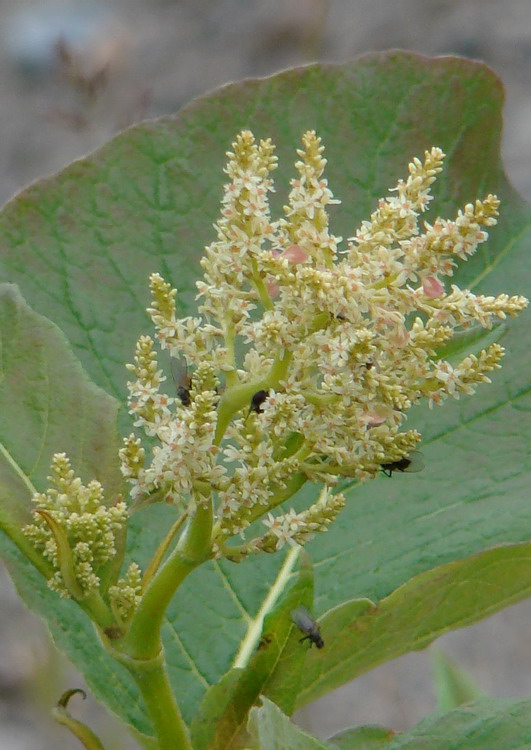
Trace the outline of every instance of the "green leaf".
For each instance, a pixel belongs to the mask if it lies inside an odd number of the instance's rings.
[[[21,526],[31,520],[31,495],[47,488],[52,454],[67,451],[75,471],[86,481],[96,477],[104,485],[109,503],[122,490],[122,479],[117,460],[118,440],[116,425],[117,402],[103,391],[90,383],[60,330],[48,320],[30,309],[14,285],[0,284],[0,351],[2,376],[0,380],[0,526],[6,534],[0,534],[0,553],[6,561],[18,591],[29,607],[47,621],[55,641],[85,674],[89,685],[96,695],[106,694],[108,703],[128,721],[134,714],[134,722],[145,732],[151,728],[138,703],[138,694],[124,669],[110,660],[95,637],[93,625],[73,601],[62,599],[47,587],[46,580],[51,574],[50,565],[33,548],[21,531]]]
[[[464,560],[450,563],[419,574],[376,604],[356,600],[339,605],[324,616],[320,624],[327,646],[319,657],[309,652],[304,672],[304,680],[297,704],[299,708],[376,665],[410,651],[423,648],[447,631],[468,625],[485,616],[526,597],[531,593],[531,543],[498,547],[478,554]]]
[[[255,741],[257,750],[331,750],[330,746],[319,741],[315,738],[304,732],[291,722],[274,703],[264,697],[262,701],[262,706],[251,709],[248,727],[251,736]]]
[[[394,736],[394,732],[388,729],[382,727],[369,725],[348,729],[329,739],[328,743],[339,750],[379,750],[382,748],[387,748],[390,740]]]
[[[435,689],[437,700],[437,708],[441,711],[448,711],[487,696],[485,692],[480,689],[468,674],[451,659],[438,649],[433,651],[432,656]]]
[[[396,736],[389,744],[384,746],[386,750],[450,750],[521,750],[527,750],[531,745],[531,700],[517,701],[506,699],[486,699],[449,712],[430,716],[405,733]]]
[[[0,283],[0,415],[0,526],[45,573],[48,567],[19,531],[22,525],[31,521],[31,498],[34,492],[45,490],[52,456],[55,452],[67,452],[78,475],[85,479],[98,478],[105,487],[107,499],[112,502],[123,486],[117,458],[118,438],[116,428],[117,402],[88,381],[79,364],[70,352],[67,341],[56,326],[29,308],[14,285]]]
[[[281,709],[289,713],[293,713],[308,646],[300,643],[300,633],[292,622],[291,611],[299,605],[312,606],[313,596],[313,574],[310,561],[302,554],[300,577],[278,604],[265,618],[259,642],[254,639],[250,644],[255,648],[244,668],[238,667],[231,669],[219,683],[210,688],[191,726],[192,743],[196,750],[227,750],[245,743],[244,732],[249,712],[261,695],[266,695]],[[246,659],[242,651],[248,651],[248,644],[242,644],[236,663]]]
[[[456,271],[454,281],[485,293],[527,293],[531,286],[529,210],[506,181],[499,157],[503,88],[491,71],[478,63],[452,58],[429,59],[401,51],[366,56],[346,65],[313,65],[268,78],[232,84],[192,103],[179,114],[130,128],[96,153],[20,193],[1,213],[0,240],[3,277],[17,282],[36,308],[60,325],[95,382],[123,399],[127,377],[122,362],[131,360],[137,334],[147,332],[148,274],[157,270],[178,286],[180,311],[193,312],[194,283],[203,246],[211,241],[223,180],[224,153],[241,127],[251,127],[259,138],[271,136],[278,146],[276,209],[284,202],[298,140],[304,130],[314,127],[325,140],[330,187],[344,203],[333,211],[332,232],[348,237],[398,178],[406,174],[409,159],[436,144],[449,154],[428,219],[438,214],[452,218],[459,206],[491,191],[502,199],[501,221],[479,253]],[[425,472],[378,479],[350,491],[348,506],[328,533],[318,535],[308,548],[316,565],[316,612],[321,613],[354,598],[384,599],[413,577],[496,544],[525,541],[531,522],[531,505],[528,499],[531,428],[529,312],[506,325],[507,362],[478,396],[432,410],[418,409],[408,423],[424,431]],[[240,565],[217,561],[193,572],[169,610],[164,636],[173,684],[186,719],[190,721],[206,691],[228,671],[244,637],[274,585],[288,586],[281,573],[282,556],[258,556]],[[60,603],[50,623],[62,645],[86,673],[99,698],[142,731],[150,730],[127,676],[118,668],[110,675],[93,646],[82,615],[65,611]],[[175,518],[170,508],[149,508],[134,515],[129,536],[129,555],[143,565]],[[484,599],[477,602],[474,617],[483,617],[493,609]],[[39,597],[32,577],[24,588],[26,600]],[[26,570],[18,560],[13,562],[20,580]],[[415,623],[410,623],[409,644],[415,641]],[[128,432],[131,426],[124,414],[122,424]],[[51,457],[42,453],[43,467]],[[340,679],[351,679],[345,668]]]
[[[57,549],[58,568],[61,572],[65,587],[71,596],[79,600],[83,599],[83,591],[76,578],[72,553],[66,533],[53,515],[46,511],[40,509],[35,511],[40,516],[44,519],[53,535]]]
[[[506,331],[506,325],[499,323],[491,329],[485,329],[478,325],[462,331],[458,333],[444,345],[437,350],[437,359],[447,359],[451,364],[456,364],[468,355],[472,354],[477,356],[481,350],[486,349],[494,343],[501,341]]]
[[[225,155],[239,129],[251,128],[258,137],[272,137],[278,152],[276,211],[284,204],[302,132],[314,127],[325,141],[330,186],[344,204],[332,214],[333,231],[348,237],[375,207],[376,200],[406,174],[409,159],[436,143],[449,154],[431,214],[452,214],[459,205],[496,188],[504,202],[501,232],[497,229],[487,247],[464,266],[467,280],[483,272],[504,246],[503,229],[515,238],[521,225],[521,206],[502,175],[499,159],[502,93],[500,82],[487,67],[458,58],[430,59],[408,53],[394,52],[366,56],[345,65],[311,65],[267,78],[230,84],[188,105],[179,113],[132,127],[90,157],[75,162],[55,176],[36,182],[8,203],[2,213],[0,240],[3,276],[18,283],[34,308],[53,319],[67,335],[84,366],[97,383],[122,399],[127,394],[124,363],[132,358],[137,337],[147,328],[148,275],[157,270],[179,287],[178,304],[183,314],[195,310],[195,283],[204,246],[214,239],[212,224],[219,212]]]

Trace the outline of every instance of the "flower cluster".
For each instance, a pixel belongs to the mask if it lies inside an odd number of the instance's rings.
[[[64,597],[84,598],[99,588],[98,569],[116,555],[115,537],[124,527],[127,517],[127,505],[120,499],[111,507],[105,505],[102,485],[96,480],[91,480],[87,486],[83,485],[80,478],[75,476],[69,460],[64,454],[54,454],[49,481],[53,486],[44,493],[36,493],[33,498],[36,516],[35,523],[25,526],[23,530],[33,543],[53,565],[55,573],[48,581],[48,586]]]
[[[208,246],[202,262],[205,277],[198,283],[198,317],[177,318],[175,289],[157,273],[151,276],[152,305],[149,309],[159,347],[180,371],[173,396],[160,390],[165,379],[151,337],[140,337],[133,366],[129,406],[136,425],[158,441],[148,457],[135,434],[128,437],[121,452],[123,470],[136,502],[164,500],[189,508],[199,503],[215,502],[214,553],[236,559],[254,551],[273,551],[285,544],[303,544],[315,531],[324,530],[345,502],[333,489],[344,476],[361,481],[375,477],[382,468],[407,458],[421,438],[416,430],[403,429],[407,408],[425,398],[431,406],[473,391],[498,367],[504,351],[496,342],[480,353],[451,364],[439,354],[451,338],[472,326],[492,327],[494,319],[515,315],[528,303],[522,296],[481,296],[444,281],[452,276],[457,259],[467,260],[487,238],[487,229],[496,223],[499,202],[493,194],[466,206],[452,219],[435,218],[432,224],[418,220],[431,201],[430,189],[442,167],[444,154],[436,147],[409,163],[409,173],[339,251],[342,239],[329,232],[329,208],[338,203],[323,176],[326,162],[321,141],[312,130],[304,134],[283,216],[273,221],[268,198],[274,187],[271,175],[277,165],[271,140],[257,142],[248,130],[236,138],[226,169],[227,178],[215,242]],[[319,503],[299,513],[289,510],[275,517],[273,511],[309,481],[325,484]],[[268,532],[234,549],[224,542],[262,517]]]
[[[134,562],[130,564],[125,576],[114,585],[110,586],[108,592],[111,605],[117,621],[122,624],[130,619],[140,601],[142,588],[142,574],[139,566]]]

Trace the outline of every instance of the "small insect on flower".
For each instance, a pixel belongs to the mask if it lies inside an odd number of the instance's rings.
[[[305,634],[303,638],[300,639],[300,642],[308,639],[310,642],[310,648],[313,642],[319,650],[324,647],[324,642],[321,636],[320,630],[318,625],[306,607],[300,606],[291,611],[291,618],[295,625]]]
[[[170,356],[170,362],[171,372],[176,388],[177,396],[185,407],[190,406],[190,393],[191,379],[188,373],[188,368],[186,360],[183,356],[178,357]]]
[[[252,397],[249,411],[253,411],[257,413],[262,413],[262,405],[269,396],[269,390],[259,390]]]
[[[421,471],[425,466],[425,465],[422,455],[419,451],[413,451],[409,456],[405,456],[393,462],[382,464],[381,469],[386,476],[391,477],[394,471],[399,471],[403,473],[415,473]]]

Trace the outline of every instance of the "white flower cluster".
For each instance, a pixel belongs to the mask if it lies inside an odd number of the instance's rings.
[[[110,586],[108,593],[112,609],[117,621],[122,624],[128,620],[134,612],[140,601],[142,586],[142,573],[140,568],[137,564],[133,562],[129,566],[124,577],[118,581],[115,585]]]
[[[163,499],[185,505],[214,501],[217,510],[212,549],[233,559],[258,550],[272,551],[285,543],[301,543],[317,530],[323,530],[339,511],[344,499],[330,491],[342,476],[363,480],[375,477],[383,466],[405,459],[421,438],[415,430],[402,430],[406,410],[423,398],[436,405],[448,397],[472,393],[498,365],[504,350],[497,344],[452,366],[437,353],[457,333],[473,325],[492,327],[493,319],[517,314],[528,302],[522,296],[479,297],[452,284],[447,291],[443,278],[452,276],[457,259],[467,259],[487,237],[487,229],[496,223],[498,200],[492,195],[465,206],[453,220],[439,219],[420,225],[419,218],[431,202],[430,188],[442,168],[444,154],[436,147],[409,165],[409,174],[363,223],[340,255],[341,238],[330,234],[328,208],[337,203],[323,175],[326,162],[321,141],[312,130],[304,134],[284,215],[276,221],[271,218],[268,196],[274,189],[271,173],[277,166],[270,139],[258,143],[248,130],[236,137],[226,170],[230,182],[225,186],[216,240],[207,248],[202,263],[205,278],[198,282],[199,316],[177,320],[174,288],[157,274],[151,275],[152,305],[150,311],[160,347],[185,366],[187,374],[172,397],[160,392],[163,380],[149,336],[140,338],[133,370],[136,380],[130,384],[130,409],[136,424],[159,441],[148,459],[134,434],[127,439],[121,453],[124,474],[131,483],[134,501]],[[276,517],[271,512],[291,497],[307,481],[323,482],[327,489],[318,505],[297,514],[293,510]],[[260,517],[267,517],[268,533],[235,550],[224,543]]]
[[[98,569],[116,554],[115,538],[127,521],[127,506],[122,500],[109,507],[104,504],[103,488],[97,480],[93,480],[86,486],[76,477],[65,454],[54,454],[49,480],[53,486],[44,493],[36,493],[33,498],[36,509],[36,523],[25,526],[23,531],[52,564],[56,572],[48,581],[48,586],[66,598],[72,596],[82,598],[97,590],[100,583]]]

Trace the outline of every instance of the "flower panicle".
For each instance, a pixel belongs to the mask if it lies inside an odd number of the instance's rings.
[[[217,556],[226,558],[234,562],[240,562],[247,557],[262,552],[273,553],[279,550],[287,544],[292,547],[303,546],[314,537],[316,533],[326,531],[329,525],[333,522],[344,506],[346,501],[344,495],[340,493],[333,494],[325,487],[316,503],[298,514],[293,508],[285,513],[274,516],[271,512],[262,522],[269,530],[262,536],[254,538],[239,546],[228,546],[217,550]]]
[[[452,217],[420,221],[432,202],[432,187],[443,167],[445,154],[436,146],[411,161],[406,174],[348,240],[346,252],[340,250],[342,239],[330,233],[330,210],[338,203],[326,178],[327,163],[321,138],[312,130],[303,134],[287,199],[280,218],[273,217],[269,199],[275,188],[272,175],[277,166],[274,144],[243,130],[230,149],[215,236],[201,262],[204,277],[197,282],[198,312],[195,317],[178,318],[175,288],[157,272],[150,277],[152,301],[148,311],[157,335],[139,337],[131,372],[129,408],[137,427],[154,440],[149,448],[134,434],[125,439],[120,455],[123,474],[130,485],[134,508],[164,499],[191,514],[199,504],[214,504],[212,554],[237,560],[260,551],[271,552],[285,545],[302,544],[332,523],[346,500],[336,491],[342,479],[365,481],[376,478],[385,466],[406,461],[421,440],[419,432],[403,428],[408,408],[424,400],[431,406],[472,393],[499,367],[504,351],[497,343],[458,362],[446,360],[441,351],[451,351],[453,337],[475,327],[490,328],[497,320],[518,314],[528,303],[521,295],[482,296],[444,280],[453,275],[457,263],[469,259],[496,224],[500,203],[494,194],[469,202]],[[170,397],[162,392],[165,379],[157,358],[157,347],[184,364],[185,379]],[[319,501],[305,510],[284,509],[291,497],[308,481],[324,487]],[[117,616],[126,620],[137,596],[133,572],[130,581],[115,591]],[[246,542],[250,527],[262,519],[267,532]],[[229,540],[240,534],[242,544],[230,548]]]
[[[314,131],[308,131],[302,136],[303,149],[298,149],[297,154],[300,158],[295,163],[295,168],[299,173],[298,178],[291,179],[291,187],[288,204],[283,207],[285,218],[278,221],[276,227],[279,246],[283,248],[284,256],[295,248],[310,264],[329,266],[333,264],[337,254],[337,248],[342,238],[331,235],[328,230],[329,224],[328,207],[340,203],[334,196],[323,173],[327,162],[323,156],[324,148],[321,140]]]
[[[292,508],[286,513],[275,516],[270,513],[262,522],[270,531],[262,537],[261,548],[267,552],[275,552],[286,544],[293,546],[298,545],[302,546],[312,539],[317,532],[327,531],[328,527],[335,519],[344,506],[346,501],[342,493],[332,494],[329,489],[325,486],[318,501],[307,509],[297,514]]]
[[[101,582],[97,571],[116,555],[116,538],[123,528],[127,519],[127,505],[121,498],[109,506],[105,504],[103,486],[96,480],[92,480],[86,485],[75,475],[68,458],[63,452],[54,455],[48,480],[51,485],[46,492],[34,494],[33,500],[36,510],[35,522],[24,527],[23,532],[52,564],[55,572],[47,584],[65,598],[74,596],[80,600],[98,589]]]
[[[418,234],[418,215],[426,210],[431,199],[430,188],[437,176],[441,172],[445,155],[441,149],[435,147],[425,152],[423,161],[415,157],[409,165],[409,177],[405,180],[399,180],[397,185],[393,190],[397,194],[379,201],[378,208],[367,221],[363,221],[355,236],[349,240],[348,251],[348,258],[351,263],[356,263],[359,255],[377,252],[380,246],[390,250],[393,246]]]
[[[192,366],[188,403],[175,408],[158,400],[161,377],[150,338],[140,339],[134,367],[137,381],[131,385],[131,409],[140,427],[160,440],[148,458],[130,437],[122,450],[123,469],[136,499],[143,495],[194,505],[211,492],[217,497],[213,547],[221,555],[227,540],[236,534],[244,537],[252,522],[267,517],[268,532],[230,552],[231,560],[259,550],[270,551],[285,543],[300,543],[325,526],[323,505],[297,513],[276,511],[306,481],[322,483],[328,495],[343,476],[363,481],[376,477],[382,466],[407,458],[421,438],[418,432],[402,428],[406,410],[423,399],[432,405],[473,392],[498,366],[504,351],[496,345],[453,366],[437,354],[456,334],[473,324],[489,329],[495,319],[518,314],[528,302],[520,295],[487,297],[453,285],[447,290],[442,278],[452,275],[456,262],[470,257],[497,221],[499,201],[493,194],[465,205],[453,219],[436,218],[420,227],[419,218],[430,206],[432,186],[443,167],[444,153],[436,146],[410,162],[407,175],[360,226],[343,256],[337,255],[341,239],[329,233],[329,208],[338,202],[327,182],[323,142],[313,130],[304,134],[283,216],[274,222],[267,197],[274,189],[271,173],[278,165],[271,140],[257,142],[250,131],[242,131],[234,142],[225,171],[229,179],[224,189],[216,240],[205,250],[203,279],[198,284],[200,317],[176,319],[174,289],[156,273],[151,278],[153,303],[150,309],[161,347],[183,355]]]
[[[142,426],[148,435],[154,435],[169,422],[170,414],[170,406],[173,400],[165,394],[160,392],[161,385],[166,379],[158,365],[153,339],[149,336],[141,336],[137,343],[134,364],[126,365],[127,369],[136,376],[136,380],[128,383],[129,393],[129,406],[131,413],[135,415],[135,426]]]
[[[477,356],[472,354],[468,355],[457,365],[453,366],[445,360],[440,361],[434,370],[434,377],[426,381],[424,385],[424,395],[428,397],[430,406],[441,403],[449,396],[459,399],[462,394],[472,395],[480,383],[491,383],[488,373],[500,368],[500,363],[505,353],[504,347],[494,343],[486,349],[481,351]]]

